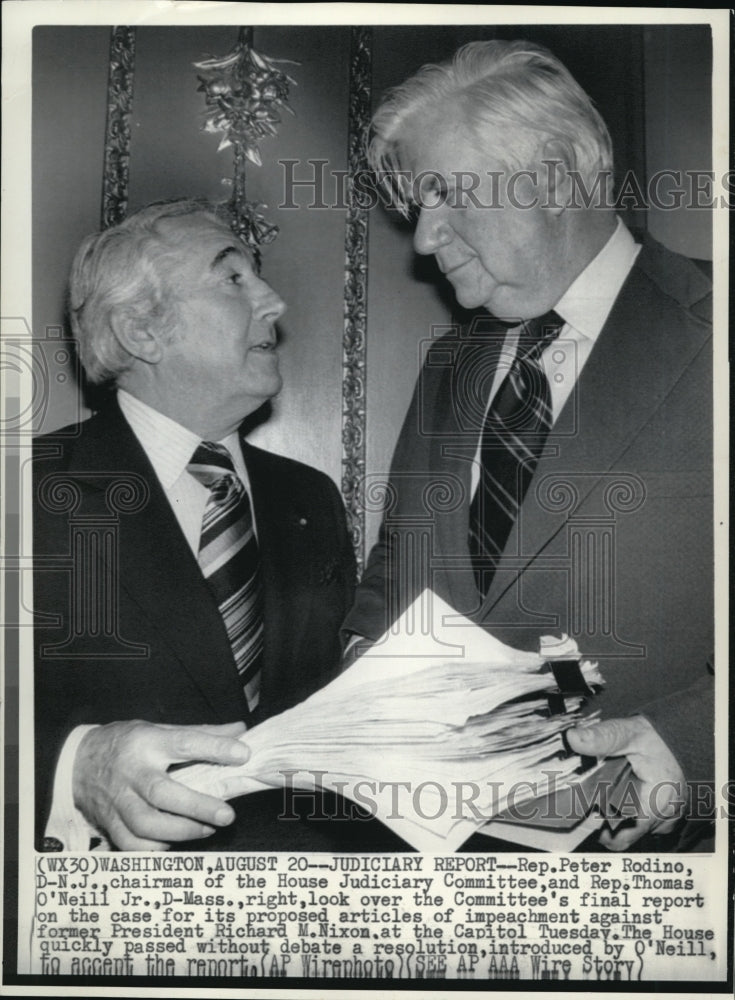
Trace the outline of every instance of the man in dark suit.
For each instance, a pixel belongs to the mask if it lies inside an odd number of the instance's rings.
[[[236,809],[245,833],[228,835],[236,810],[217,797],[191,792],[167,773],[169,766],[194,761],[244,763],[249,753],[238,737],[251,725],[302,700],[334,675],[339,658],[338,628],[350,604],[354,582],[354,559],[338,489],[322,472],[248,445],[241,430],[244,419],[281,390],[275,324],[285,309],[280,297],[254,271],[252,256],[211,207],[186,201],[147,207],[115,228],[87,238],[76,256],[70,283],[70,315],[89,380],[114,382],[118,391],[91,420],[37,439],[34,460],[34,523],[36,643],[35,703],[38,836],[50,848],[84,849],[95,836],[123,849],[158,849],[193,841],[201,847],[274,848],[273,828],[253,824],[260,843],[248,839],[249,796]]]
[[[685,798],[683,781],[713,780],[711,679],[708,672],[713,642],[711,283],[697,266],[647,237],[636,240],[615,215],[611,199],[612,149],[606,126],[586,95],[552,53],[526,42],[471,43],[446,65],[426,67],[388,95],[374,116],[371,158],[405,211],[418,208],[415,249],[434,256],[463,307],[482,310],[467,327],[427,341],[423,368],[393,459],[386,518],[344,629],[374,641],[425,586],[512,646],[537,650],[540,634],[563,631],[575,638],[584,657],[599,660],[607,685],[597,704],[608,718],[596,727],[569,731],[569,744],[581,754],[627,756],[642,785],[640,818],[601,836],[611,849],[626,849],[650,833],[673,834]]]

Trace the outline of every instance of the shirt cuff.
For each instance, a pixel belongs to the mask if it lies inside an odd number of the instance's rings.
[[[365,653],[368,648],[374,644],[373,640],[368,639],[363,635],[355,633],[347,633],[340,669],[341,672],[353,665],[356,660]]]
[[[73,787],[73,771],[76,754],[81,741],[88,732],[97,727],[93,725],[82,725],[75,728],[68,736],[63,746],[57,763],[54,780],[52,804],[45,832],[46,838],[60,842],[66,851],[89,851],[93,840],[97,849],[107,849],[110,843],[94,827],[90,825],[74,804]]]

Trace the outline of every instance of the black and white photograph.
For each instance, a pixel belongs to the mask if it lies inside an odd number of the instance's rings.
[[[216,996],[497,993],[726,994],[732,991],[732,887],[727,606],[728,539],[728,277],[730,12],[726,9],[111,2],[11,0],[3,5],[2,553],[5,729],[3,995]]]

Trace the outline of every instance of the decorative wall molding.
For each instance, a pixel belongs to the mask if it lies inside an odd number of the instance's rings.
[[[105,229],[120,223],[127,215],[131,132],[130,118],[132,110],[135,54],[135,27],[117,26],[112,29],[109,66],[102,193],[101,228]]]
[[[362,493],[365,473],[366,447],[366,353],[367,305],[368,210],[360,205],[354,187],[355,174],[367,169],[365,138],[371,115],[372,59],[373,34],[371,27],[351,27],[348,127],[348,161],[344,291],[342,443],[342,491],[347,511],[348,523],[360,573],[365,562],[365,511]]]

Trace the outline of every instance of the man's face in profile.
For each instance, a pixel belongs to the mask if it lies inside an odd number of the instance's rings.
[[[173,256],[166,260],[165,288],[173,318],[161,364],[161,372],[170,387],[176,387],[195,412],[201,398],[204,411],[216,401],[224,413],[240,420],[279,392],[282,384],[277,349],[275,323],[285,310],[282,299],[255,273],[251,253],[224,224],[202,214],[163,219],[157,227]]]
[[[457,104],[446,102],[427,114],[417,114],[408,122],[401,139],[401,166],[417,177],[424,172],[435,172],[445,183],[424,183],[422,202],[414,240],[415,249],[422,254],[434,254],[439,267],[453,285],[459,303],[467,308],[485,307],[499,318],[530,318],[551,309],[565,289],[559,284],[560,276],[557,216],[541,206],[547,202],[547,193],[529,177],[503,168],[502,161],[508,139],[496,134],[497,153],[488,138],[482,143]],[[541,166],[537,175],[540,183],[546,176]]]

